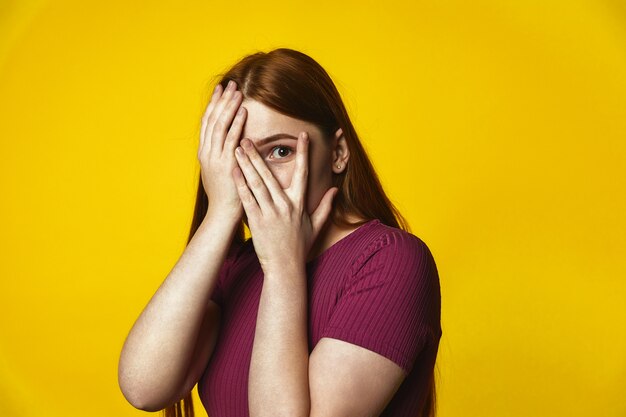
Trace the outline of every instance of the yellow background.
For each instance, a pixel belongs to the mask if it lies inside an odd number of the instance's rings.
[[[619,0],[332,1],[300,2],[291,1],[175,2],[0,0],[0,416],[145,416],[126,402],[117,386],[117,361],[126,333],[183,250],[190,221],[198,168],[195,156],[200,118],[214,76],[248,53],[284,46],[302,50],[320,62],[334,78],[389,194],[410,221],[414,233],[428,243],[438,264],[442,290],[442,337],[438,365],[439,417],[564,416],[626,416],[626,386],[626,225],[626,6]]]

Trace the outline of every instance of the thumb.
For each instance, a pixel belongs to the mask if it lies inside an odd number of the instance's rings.
[[[317,235],[326,221],[332,209],[332,203],[335,197],[339,190],[338,187],[331,187],[324,195],[315,211],[311,215],[311,221],[313,228],[313,230],[316,237]]]

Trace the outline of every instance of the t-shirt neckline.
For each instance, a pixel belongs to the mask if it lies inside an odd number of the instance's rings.
[[[353,239],[361,232],[365,229],[373,225],[380,223],[379,219],[375,218],[368,221],[364,223],[336,242],[314,258],[307,262],[306,263],[307,266],[318,262],[323,258],[329,253],[332,252]]]

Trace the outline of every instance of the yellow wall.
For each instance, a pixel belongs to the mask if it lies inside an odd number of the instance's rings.
[[[416,234],[429,244],[438,264],[443,295],[442,334],[438,363],[439,417],[562,416],[626,416],[626,308],[626,221],[626,8],[621,0],[502,1],[498,0],[270,2],[170,2],[2,0],[0,23],[0,416],[144,416],[125,402],[117,385],[117,359],[126,333],[182,251],[189,225],[198,168],[195,157],[199,121],[213,77],[245,54],[281,46],[297,48],[316,58],[334,78],[391,197],[406,214]]]

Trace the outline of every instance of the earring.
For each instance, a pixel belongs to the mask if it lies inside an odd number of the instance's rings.
[[[337,168],[341,168],[341,165],[337,164],[337,166],[336,164]]]

